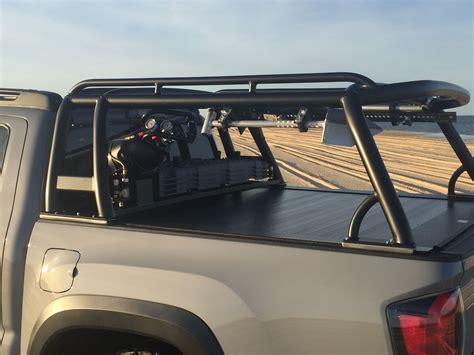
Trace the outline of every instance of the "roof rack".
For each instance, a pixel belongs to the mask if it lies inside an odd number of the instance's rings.
[[[58,111],[47,180],[45,208],[47,213],[56,213],[56,192],[62,157],[64,153],[64,140],[68,125],[69,112],[76,106],[94,107],[93,126],[93,184],[99,219],[111,220],[117,217],[110,199],[107,160],[106,114],[109,109],[121,107],[134,108],[175,108],[179,107],[194,108],[242,109],[298,108],[343,109],[362,161],[375,192],[362,203],[353,215],[348,236],[341,245],[352,248],[375,249],[395,252],[412,253],[415,247],[409,223],[375,142],[368,128],[365,116],[371,114],[392,120],[398,117],[419,116],[421,121],[437,122],[463,166],[453,174],[450,183],[450,197],[455,197],[454,186],[459,175],[465,170],[474,181],[474,159],[452,124],[455,115],[442,110],[466,105],[470,99],[469,93],[463,88],[446,82],[425,80],[387,84],[378,84],[366,77],[356,73],[336,72],[331,73],[208,77],[129,79],[102,79],[86,80],[75,85],[64,99]],[[392,238],[386,245],[361,241],[358,234],[362,220],[370,208],[376,203],[380,204],[392,233]],[[269,125],[264,121],[231,121],[226,121],[226,127],[249,127],[264,157],[278,170],[277,164],[265,141],[261,128]],[[248,84],[248,90],[230,90],[181,94],[164,94],[161,89],[165,86],[188,86],[237,85]],[[346,87],[341,88],[297,89],[257,89],[262,84],[327,83],[331,82],[351,83]],[[129,95],[122,93],[115,96],[113,90],[101,95],[86,95],[87,89],[100,87],[115,88],[155,88],[149,95]],[[213,126],[222,128],[222,122],[212,122]],[[312,124],[301,119],[297,124]]]

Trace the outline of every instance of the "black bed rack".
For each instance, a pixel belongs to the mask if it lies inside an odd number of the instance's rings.
[[[336,72],[332,73],[206,77],[129,79],[104,79],[86,80],[75,85],[63,100],[57,114],[46,187],[45,212],[50,215],[56,213],[57,188],[58,178],[64,154],[65,133],[68,129],[70,112],[75,107],[93,107],[93,177],[90,191],[94,192],[98,215],[94,220],[106,222],[117,218],[110,197],[107,160],[106,114],[110,108],[172,108],[181,107],[203,109],[267,109],[287,107],[299,108],[306,107],[326,109],[333,108],[342,108],[374,191],[355,211],[350,224],[348,236],[342,244],[346,247],[412,253],[416,248],[408,220],[366,121],[364,113],[373,110],[381,114],[404,113],[408,115],[417,112],[424,115],[431,115],[446,137],[461,163],[461,167],[455,171],[449,182],[448,198],[471,198],[455,193],[455,184],[460,175],[465,171],[474,182],[474,159],[450,120],[436,118],[446,117],[444,110],[468,104],[470,97],[469,92],[458,86],[446,82],[426,80],[386,84],[378,84],[366,77],[355,73]],[[392,239],[385,244],[372,243],[359,240],[359,231],[362,220],[370,208],[376,203],[380,203],[392,234]],[[263,156],[275,169],[274,180],[281,180],[277,164],[265,140],[262,129],[265,125],[264,121],[226,121],[226,127],[248,127]],[[163,94],[162,87],[242,85],[248,85],[248,90],[228,90],[213,92],[196,91],[184,94]],[[348,87],[339,88],[297,89],[256,89],[260,84],[330,83],[334,82],[351,83]],[[152,88],[149,94],[114,94],[119,88]],[[89,89],[100,88],[114,88],[101,95],[91,95]],[[88,218],[77,217],[84,221]],[[219,127],[218,122],[213,125]]]

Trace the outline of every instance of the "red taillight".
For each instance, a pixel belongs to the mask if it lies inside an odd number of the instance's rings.
[[[395,349],[397,354],[420,355],[456,355],[461,353],[462,341],[462,317],[460,297],[460,291],[456,290],[433,296],[430,296],[395,304],[388,307],[388,317]]]
[[[427,343],[426,324],[426,320],[423,316],[405,315],[399,315],[400,326],[404,343],[408,354],[425,354],[424,349]]]

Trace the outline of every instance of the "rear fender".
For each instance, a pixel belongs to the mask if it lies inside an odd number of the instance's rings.
[[[28,350],[28,354],[40,354],[47,342],[62,331],[75,328],[112,330],[132,333],[154,338],[172,345],[179,349],[184,354],[204,355],[209,354],[221,355],[223,352],[216,338],[204,321],[192,313],[183,309],[171,306],[149,302],[116,297],[80,295],[62,297],[49,304],[43,311],[34,328]]]

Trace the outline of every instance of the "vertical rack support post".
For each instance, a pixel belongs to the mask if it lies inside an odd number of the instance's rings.
[[[65,146],[67,134],[70,126],[70,113],[72,108],[72,104],[69,96],[66,96],[61,103],[57,112],[53,135],[50,157],[50,162],[48,168],[45,191],[45,211],[49,213],[57,213],[57,187],[58,175],[62,169],[65,151]]]
[[[408,220],[379,151],[372,135],[368,127],[365,119],[360,101],[356,93],[349,90],[345,96],[341,99],[348,124],[354,138],[360,156],[368,175],[375,192],[377,199],[381,206],[390,228],[393,238],[391,242],[392,244],[405,247],[414,247],[415,245],[413,240],[412,233]],[[367,209],[363,209],[365,214]]]
[[[279,180],[283,181],[283,178],[277,162],[267,142],[263,133],[262,128],[257,128],[248,128],[264,160],[272,167],[273,171],[273,180]]]
[[[108,102],[106,96],[101,96],[96,102],[93,117],[93,168],[94,190],[98,213],[99,216],[108,220],[115,218],[115,212],[111,201],[110,190],[110,183],[108,173],[108,165],[107,158],[108,154],[107,139],[107,124],[106,117],[108,106]]]

